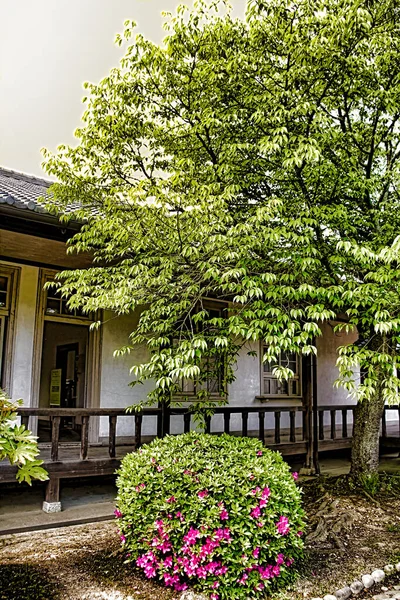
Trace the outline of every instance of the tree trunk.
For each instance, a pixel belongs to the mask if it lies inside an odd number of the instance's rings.
[[[361,481],[362,477],[372,475],[378,471],[379,463],[379,447],[380,425],[384,407],[384,400],[381,393],[377,393],[372,399],[359,402],[355,409],[355,418],[352,444],[351,467],[351,477],[357,481]]]

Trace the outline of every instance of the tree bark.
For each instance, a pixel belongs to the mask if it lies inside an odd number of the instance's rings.
[[[384,407],[384,400],[380,394],[371,399],[359,402],[355,409],[355,418],[352,445],[351,464],[351,473],[352,478],[359,481],[364,476],[372,475],[378,471],[379,463],[379,447],[380,425]]]

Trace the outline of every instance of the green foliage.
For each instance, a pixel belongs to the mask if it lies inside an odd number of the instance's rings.
[[[56,156],[45,150],[45,169],[60,181],[53,186],[55,211],[67,203],[77,208],[71,216],[85,220],[83,228],[71,241],[70,252],[90,251],[95,259],[93,268],[64,272],[59,279],[63,293],[70,297],[70,306],[92,311],[105,308],[120,314],[142,308],[125,354],[139,343],[148,347],[149,360],[133,367],[135,382],[156,381],[148,400],[152,403],[176,393],[183,378],[193,378],[204,388],[204,364],[226,363],[225,383],[234,379],[234,363],[241,346],[262,339],[269,345],[265,360],[275,363],[279,352],[316,353],[315,337],[321,335],[321,322],[331,321],[337,333],[358,330],[358,341],[338,350],[339,383],[359,400],[382,396],[386,402],[398,402],[400,355],[398,348],[400,341],[400,209],[399,186],[400,18],[398,1],[340,0],[249,0],[245,21],[233,18],[226,3],[197,1],[192,11],[181,6],[174,15],[165,15],[167,36],[161,46],[133,33],[135,25],[128,20],[117,44],[127,44],[124,59],[98,84],[88,84],[82,126],[76,131],[77,147],[60,146]],[[202,304],[204,296],[229,301],[229,307],[219,319],[214,319]],[[282,379],[291,375],[290,369],[276,369]],[[198,396],[199,401],[208,400],[204,389]]]
[[[359,478],[359,482],[361,486],[369,495],[374,496],[378,494],[381,489],[381,481],[380,477],[378,473],[372,473],[370,474],[366,473],[362,473]]]
[[[127,561],[136,563],[148,577],[160,580],[178,591],[186,588],[188,583],[211,594],[212,600],[259,597],[259,591],[285,585],[292,578],[292,563],[301,557],[303,545],[301,536],[304,525],[299,491],[287,465],[279,454],[266,449],[255,439],[227,436],[214,436],[192,432],[179,436],[170,436],[156,440],[124,458],[118,476],[117,516],[124,549],[127,553]]]
[[[33,479],[38,479],[43,481],[48,479],[47,472],[41,466],[44,461],[36,460],[36,456],[40,453],[37,447],[36,439],[25,426],[16,424],[18,407],[22,405],[22,401],[13,402],[8,399],[4,391],[0,389],[0,460],[8,459],[11,464],[18,466],[17,479],[19,482],[26,481],[29,485]]]

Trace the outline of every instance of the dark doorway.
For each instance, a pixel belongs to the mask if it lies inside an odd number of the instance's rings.
[[[88,326],[52,321],[45,321],[44,328],[40,388],[40,407],[53,409],[62,408],[81,408],[86,406],[86,364],[88,341]],[[75,419],[71,417],[61,419],[60,441],[67,442],[78,442],[80,438],[81,423],[79,418]],[[50,418],[40,417],[38,424],[39,442],[51,441],[51,427]]]

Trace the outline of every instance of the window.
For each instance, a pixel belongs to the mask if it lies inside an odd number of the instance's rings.
[[[69,317],[90,318],[84,314],[80,310],[76,309],[70,309],[67,305],[67,299],[62,297],[60,291],[54,287],[50,287],[47,292],[45,314],[48,316],[60,316]]]
[[[225,396],[224,385],[225,366],[223,358],[216,353],[203,358],[200,365],[201,375],[199,380],[187,379],[183,379],[181,383],[181,389],[178,395],[194,396],[203,391],[209,395],[215,397]],[[203,302],[201,309],[208,311],[209,319],[220,318],[223,316],[223,311],[226,307],[216,302]],[[214,329],[210,324],[207,328],[209,333]],[[199,332],[199,324],[194,326]],[[204,331],[206,338],[207,336],[207,331]]]
[[[13,329],[16,299],[16,292],[17,274],[20,269],[0,265],[0,387],[6,389],[10,394],[12,349],[13,337]]]
[[[283,352],[279,355],[277,363],[263,362],[261,366],[262,371],[261,382],[261,395],[264,396],[281,398],[290,397],[302,397],[301,380],[301,358],[298,354],[289,352]],[[293,371],[294,376],[288,380],[279,381],[277,377],[273,373],[273,368],[278,365],[284,367],[289,368]],[[262,356],[266,353],[267,347],[263,343],[262,350]]]

